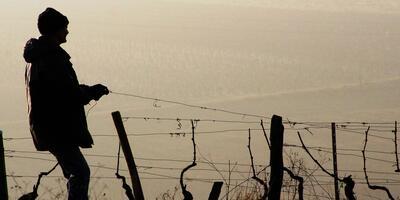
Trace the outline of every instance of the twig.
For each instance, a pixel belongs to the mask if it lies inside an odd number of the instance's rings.
[[[48,171],[46,172],[41,172],[38,177],[37,183],[33,186],[33,191],[30,193],[24,195],[19,198],[18,200],[35,200],[38,196],[37,192],[40,184],[41,179],[43,176],[47,176],[49,174],[53,171],[56,170],[54,169],[58,166],[58,162],[55,166]]]
[[[299,132],[297,132],[299,138],[302,145],[302,147],[311,158],[321,169],[321,170],[330,176],[334,178],[336,178],[341,181],[344,181],[338,177],[337,177],[332,173],[328,172],[312,155],[309,151],[305,145]]]
[[[263,124],[263,120],[261,120],[261,124],[260,122],[262,129],[263,133],[269,148],[270,150],[271,148],[271,146],[268,138]]]
[[[211,159],[207,159],[201,152],[199,146],[200,145],[196,145],[197,150],[196,154],[198,153],[201,159],[203,159],[207,165],[208,164],[211,167],[220,175],[223,180],[226,186],[228,183],[226,179],[222,173],[220,169],[218,169],[218,168],[215,164]],[[228,162],[228,166],[230,165]],[[228,171],[229,173],[229,170]]]
[[[228,164],[228,182],[227,189],[226,200],[229,200],[229,194],[231,181],[231,177],[232,173],[235,169],[237,166],[237,162],[234,163],[233,167],[231,167],[231,164],[229,159]],[[241,173],[237,173],[244,178],[245,178]]]
[[[208,159],[202,154],[198,145],[196,145],[197,150],[196,154],[197,153],[200,155],[201,159],[205,160],[204,164],[205,163],[207,164],[211,167],[220,175],[224,182],[227,187],[226,192],[227,190],[227,194],[225,194],[225,196],[228,200],[229,196],[229,194],[231,182],[231,174],[232,172],[236,172],[244,178],[245,178],[242,174],[237,171],[234,171],[237,166],[237,162],[235,162],[233,167],[230,167],[230,161],[229,159],[228,166],[228,179],[225,178],[221,171],[215,164],[210,158],[210,160]]]
[[[118,152],[117,163],[117,169],[115,174],[117,178],[122,180],[123,184],[122,186],[125,191],[125,193],[129,200],[135,200],[131,187],[127,184],[125,176],[123,176],[119,174],[119,170],[120,156],[121,144],[119,144]]]
[[[366,181],[369,188],[373,190],[382,190],[386,192],[389,198],[389,199],[394,200],[394,199],[388,188],[381,186],[371,185],[369,181],[366,169],[366,161],[365,152],[368,140],[368,134],[370,127],[369,125],[368,128],[365,133],[365,137],[364,146],[362,151],[363,157],[363,164],[364,164],[363,168],[365,176]]]
[[[180,177],[180,183],[182,191],[183,197],[184,195],[184,200],[193,200],[193,198],[192,194],[188,191],[186,190],[186,186],[183,182],[183,177],[185,172],[191,168],[197,165],[196,162],[196,146],[194,134],[195,127],[194,122],[195,121],[191,120],[192,130],[192,134],[193,152],[193,162],[182,170]]]
[[[304,178],[303,178],[300,176],[296,175],[288,168],[284,166],[283,167],[283,171],[286,171],[291,177],[293,179],[299,182],[299,184],[297,188],[299,195],[299,200],[303,200],[305,198],[303,197],[304,191]],[[285,155],[289,158],[290,163],[293,169],[295,169],[296,165],[296,164],[294,160],[286,150],[284,150]],[[298,170],[297,174],[299,174],[302,169],[301,167],[302,165],[300,161],[299,160]],[[295,199],[296,193],[295,191],[293,194],[293,199]],[[290,192],[290,188],[288,191]]]
[[[254,165],[254,161],[251,149],[251,133],[249,128],[248,130],[248,134],[249,132],[248,139],[248,146],[251,162],[251,166],[253,174],[252,178],[262,185],[263,185],[264,189],[264,193],[262,197],[263,200],[267,198],[268,194],[268,184],[264,181],[259,178],[256,174]]]
[[[21,188],[20,184],[16,178],[16,176],[14,176],[14,172],[11,172],[10,175],[11,178],[15,184],[14,188],[16,193],[18,191],[22,194],[25,192],[22,190],[22,186]]]
[[[226,200],[229,200],[229,189],[231,182],[230,184],[231,180],[231,173],[230,160],[228,160],[228,179],[227,190],[228,192],[227,193]]]
[[[297,167],[299,168],[299,172],[298,172],[299,174],[301,170],[302,171],[305,173],[305,182],[309,179],[311,186],[311,188],[313,191],[315,195],[317,193],[314,186],[313,181],[315,181],[318,186],[325,192],[328,197],[329,195],[329,199],[332,199],[329,192],[320,184],[313,174],[316,172],[319,167],[317,165],[317,168],[313,169],[306,169],[301,167],[301,164],[297,165],[291,158],[289,154],[285,151],[284,150],[285,155],[289,157],[289,160],[293,167]]]
[[[125,193],[129,200],[135,200],[134,195],[133,197],[133,192],[129,185],[126,183],[126,179],[125,177],[120,175],[119,173],[115,173],[115,174],[117,178],[122,180],[123,184],[123,186],[121,186],[125,189]]]
[[[293,179],[297,181],[298,181],[298,186],[299,200],[303,200],[303,192],[304,188],[303,183],[304,185],[304,179],[300,176],[296,175],[289,169],[285,167],[283,167],[283,170],[287,172],[290,176]]]
[[[39,175],[36,185],[35,184],[34,189],[36,192],[40,184],[41,179],[43,176],[47,176],[49,174],[53,171],[56,170],[54,169],[58,166],[58,162],[56,165],[47,172],[41,172]]]
[[[330,176],[346,184],[345,189],[347,188],[348,191],[346,191],[346,196],[348,200],[354,200],[355,198],[353,190],[355,184],[353,180],[351,179],[351,175],[342,179],[337,176],[334,174],[329,172],[314,158],[305,145],[303,141],[299,132],[297,132],[299,138],[303,148],[312,159],[321,169],[323,171]]]
[[[304,172],[308,178],[309,180],[310,178],[310,183],[312,187],[311,187],[313,191],[314,195],[317,195],[317,193],[314,187],[313,181],[315,181],[316,185],[318,185],[321,190],[326,193],[326,195],[330,198],[328,199],[333,199],[333,196],[332,198],[330,192],[325,189],[314,175],[315,171],[316,172],[318,168],[317,166],[315,169],[314,168],[310,174],[307,170],[304,170]]]
[[[228,193],[232,192],[234,190],[238,187],[239,187],[243,184],[248,182],[252,177],[248,177],[250,178],[247,178],[243,181],[238,184],[234,187],[229,190]],[[269,166],[270,168],[269,164],[268,166],[266,166],[257,173],[258,176],[261,172],[265,171]],[[226,193],[224,196],[219,199],[224,199],[226,197]]]

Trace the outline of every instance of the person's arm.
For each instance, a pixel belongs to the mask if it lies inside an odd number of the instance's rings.
[[[90,88],[90,87],[84,84],[80,84],[79,87],[79,91],[80,95],[79,93],[80,102],[84,105],[86,105],[93,99],[91,95]]]
[[[107,87],[101,84],[97,84],[92,86],[89,86],[82,84],[80,86],[79,84],[80,92],[80,101],[85,105],[89,103],[92,100],[98,101],[103,95],[108,95],[109,93],[109,91]]]
[[[40,77],[43,88],[46,88],[46,92],[52,93],[50,94],[55,100],[66,101],[71,101],[81,105],[86,105],[92,100],[99,100],[101,96],[105,95],[109,93],[108,88],[100,84],[92,86],[88,86],[83,84],[79,84],[75,72],[72,67],[72,64],[62,59],[55,57],[50,58],[52,59],[47,59],[42,62]]]

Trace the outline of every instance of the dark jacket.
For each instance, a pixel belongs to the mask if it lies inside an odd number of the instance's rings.
[[[88,104],[91,99],[88,86],[79,84],[68,53],[58,45],[54,44],[47,38],[43,36],[38,39],[30,39],[27,43],[25,47],[23,56],[27,63],[25,78],[27,90],[30,129],[36,149],[40,151],[45,151],[57,146],[79,146],[85,148],[90,148],[94,142],[88,130],[84,108],[84,105]]]

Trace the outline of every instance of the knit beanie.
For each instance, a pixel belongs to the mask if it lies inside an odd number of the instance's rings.
[[[50,8],[46,8],[46,10],[39,15],[38,20],[38,26],[39,32],[43,35],[50,35],[55,33],[61,29],[66,28],[69,23],[68,18],[56,10],[52,8],[48,7]]]

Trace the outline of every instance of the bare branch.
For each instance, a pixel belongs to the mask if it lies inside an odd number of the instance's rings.
[[[131,188],[127,183],[126,181],[126,177],[119,174],[120,158],[121,147],[121,143],[119,143],[118,151],[117,164],[117,169],[115,174],[117,178],[122,180],[122,187],[125,191],[125,193],[129,200],[135,200],[135,198],[133,194],[133,192]]]
[[[202,159],[219,174],[223,180],[226,186],[228,183],[228,182],[224,175],[223,175],[221,171],[215,164],[212,159],[208,159],[202,154],[198,145],[196,145],[197,150],[196,154],[198,153],[201,159]],[[228,171],[229,173],[229,170]]]
[[[125,191],[125,193],[129,200],[135,200],[134,195],[133,197],[133,192],[130,186],[127,184],[126,179],[125,177],[121,175],[118,172],[116,173],[115,174],[117,178],[122,180],[123,184],[122,186]]]
[[[336,178],[341,181],[344,181],[338,177],[337,177],[333,174],[329,172],[314,158],[305,145],[299,132],[297,132],[299,138],[302,145],[302,147],[311,158],[321,169],[323,171],[330,176],[334,178]]]
[[[354,195],[353,189],[355,184],[350,175],[349,176],[342,179],[338,177],[334,174],[327,171],[312,155],[306,147],[303,141],[299,132],[297,132],[301,143],[303,148],[312,159],[325,173],[338,180],[346,184],[345,189],[345,193],[348,200],[352,200],[356,199]]]
[[[388,196],[389,199],[394,200],[394,199],[388,188],[381,186],[371,185],[369,181],[366,169],[366,159],[365,152],[368,140],[368,134],[370,127],[369,125],[368,128],[365,133],[365,137],[364,146],[362,151],[363,157],[363,164],[364,164],[363,168],[365,176],[366,181],[369,188],[373,190],[382,190],[386,192]]]
[[[314,174],[317,170],[320,167],[317,167],[310,172],[310,173],[306,170],[304,170],[305,175],[306,173],[306,178],[310,180],[310,183],[312,187],[311,188],[313,191],[314,195],[317,195],[317,192],[314,187],[313,181],[315,181],[316,185],[318,185],[318,187],[330,198],[328,199],[333,199],[333,196],[332,198],[330,192],[325,189],[314,175]]]
[[[304,185],[303,187],[304,179],[300,176],[296,175],[289,169],[285,167],[283,167],[283,170],[289,174],[291,178],[297,181],[298,181],[299,185],[298,186],[299,200],[303,200],[303,195]]]
[[[184,200],[193,200],[193,198],[192,194],[188,191],[186,190],[186,186],[183,182],[183,177],[185,172],[189,170],[191,168],[197,165],[196,162],[196,146],[195,139],[194,135],[195,131],[194,132],[195,128],[194,122],[195,121],[191,120],[192,130],[192,134],[193,152],[193,162],[182,170],[180,177],[180,183],[182,191],[183,197],[184,195]]]
[[[261,125],[263,132],[265,138],[268,145],[269,149],[271,149],[271,145],[268,138],[263,124],[263,120],[261,120]]]
[[[253,177],[248,177],[250,178],[247,178],[243,181],[239,183],[232,188],[222,197],[219,199],[223,199],[227,196],[228,195],[226,194],[231,192],[245,183],[246,183]],[[266,166],[257,173],[258,176],[261,172],[265,171],[269,166],[270,168],[269,164],[268,166]]]
[[[226,198],[226,200],[229,200],[229,190],[231,179],[231,173],[230,160],[228,160],[228,170],[229,168],[228,173],[228,182],[227,189],[226,189],[228,192]]]
[[[248,146],[251,162],[251,166],[253,174],[252,178],[262,185],[263,185],[264,189],[264,193],[262,197],[262,199],[266,199],[268,194],[268,184],[264,181],[258,177],[257,176],[256,174],[254,165],[254,161],[251,149],[251,133],[249,128],[248,130],[248,134],[249,132],[248,139]]]
[[[37,183],[35,184],[33,188],[33,192],[26,194],[20,197],[18,200],[35,200],[38,196],[37,192],[39,187],[40,183],[42,177],[45,176],[49,175],[51,172],[55,170],[55,168],[60,164],[58,163],[48,171],[46,172],[41,172],[38,177]]]

